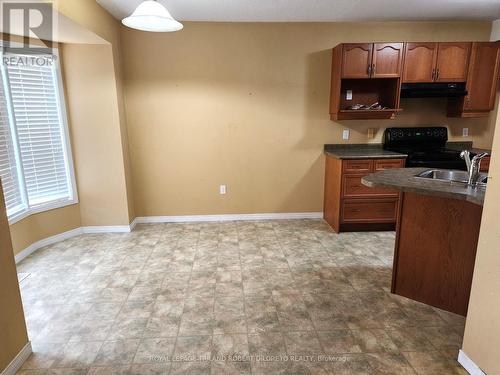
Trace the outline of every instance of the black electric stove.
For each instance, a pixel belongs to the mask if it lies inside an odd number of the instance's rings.
[[[466,164],[460,157],[460,151],[447,148],[448,132],[446,127],[421,127],[417,128],[386,128],[384,135],[384,148],[391,151],[403,153],[408,155],[406,163],[406,167],[424,167],[450,169],[466,170]]]

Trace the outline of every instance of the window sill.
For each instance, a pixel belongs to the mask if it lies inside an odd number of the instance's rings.
[[[8,219],[9,225],[13,225],[26,218],[32,215],[56,209],[61,208],[79,203],[77,199],[62,199],[64,200],[59,200],[44,204],[43,205],[35,206],[27,210],[25,210],[10,216]]]

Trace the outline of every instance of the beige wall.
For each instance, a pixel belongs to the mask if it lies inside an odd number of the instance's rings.
[[[447,100],[444,98],[429,98],[425,99],[401,99],[401,106],[404,110],[398,115],[395,120],[373,121],[344,121],[336,123],[340,129],[349,129],[351,133],[351,138],[347,143],[378,143],[382,142],[383,132],[386,127],[397,126],[442,125],[448,128],[450,141],[472,141],[476,147],[490,149],[492,145],[493,134],[495,127],[496,114],[498,110],[498,106],[490,113],[489,117],[482,118],[468,119],[454,118],[446,117],[446,110]],[[469,137],[462,137],[462,130],[466,126],[469,130]],[[345,143],[341,138],[341,134],[336,134],[336,139],[333,143]],[[368,139],[368,129],[374,129],[374,138]]]
[[[331,48],[340,42],[387,41],[434,41],[489,40],[491,23],[280,23],[186,23],[183,31],[169,34],[146,33],[123,28],[122,41],[125,75],[126,103],[136,216],[163,215],[322,211],[324,162],[322,148],[325,143],[341,143],[342,129],[351,129],[351,142],[380,142],[383,128],[388,126],[411,125],[448,125],[453,140],[465,140],[460,137],[462,126],[470,127],[471,138],[483,147],[491,146],[492,119],[461,120],[445,117],[445,100],[403,101],[404,112],[394,121],[359,121],[331,122],[328,113],[330,78]],[[228,184],[228,194],[221,197],[218,193],[219,184]],[[368,140],[366,134],[368,128],[376,128],[376,138]]]
[[[493,21],[492,31],[490,39],[493,41],[499,41],[500,39],[500,19]]]
[[[136,218],[133,192],[133,188],[130,156],[128,135],[126,115],[124,92],[124,81],[122,65],[122,51],[120,47],[114,55],[116,79],[116,88],[118,107],[118,111],[120,122],[120,126],[121,148],[122,152],[125,183],[128,213],[128,221],[130,223]]]
[[[500,375],[500,363],[498,359],[498,354],[500,350],[500,230],[498,215],[500,211],[500,156],[500,113],[497,117],[497,126],[494,139],[492,160],[490,164],[489,179],[483,214],[472,287],[463,346],[465,352],[487,375]]]
[[[0,373],[6,368],[24,346],[28,343],[28,339],[16,270],[8,225],[2,188],[0,182],[0,286]]]
[[[60,13],[89,30],[95,33],[109,42],[112,48],[112,58],[113,71],[116,86],[114,95],[116,96],[117,106],[108,108],[108,110],[114,111],[118,110],[119,132],[121,143],[121,148],[123,163],[115,168],[123,168],[124,172],[126,191],[126,200],[123,204],[127,206],[128,218],[129,224],[135,217],[128,146],[128,140],[123,93],[123,80],[121,54],[121,37],[120,28],[121,23],[115,19],[108,13],[94,0],[64,0],[55,3],[57,8]]]
[[[46,0],[46,2],[52,3],[57,11],[66,17],[103,38],[111,44],[115,45],[119,48],[118,44],[120,31],[118,27],[119,22],[115,19],[94,0],[66,0],[58,1]]]
[[[128,225],[130,221],[128,207],[121,132],[112,49],[110,45],[81,45],[65,44],[61,48],[69,118],[80,206],[81,226],[108,225]]]
[[[488,188],[484,207],[472,287],[463,345],[464,352],[488,375],[500,375],[500,363],[497,358],[500,350],[500,230],[498,223],[498,214],[500,210],[500,156],[500,112],[496,117],[496,127],[493,145],[493,156],[490,164]],[[495,40],[500,39],[500,21],[495,21],[490,39]]]

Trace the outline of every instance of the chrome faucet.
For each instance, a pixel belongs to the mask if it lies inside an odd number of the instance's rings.
[[[470,151],[466,150],[461,152],[460,157],[464,159],[467,167],[468,175],[468,185],[472,187],[476,187],[480,176],[480,165],[483,158],[489,155],[488,153],[481,153],[476,155],[471,159],[470,155]]]

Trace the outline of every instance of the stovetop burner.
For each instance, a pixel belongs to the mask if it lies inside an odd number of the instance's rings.
[[[388,150],[403,153],[408,155],[406,167],[424,167],[467,170],[465,163],[460,157],[460,151],[446,148],[446,143],[448,139],[447,129],[444,127],[427,127],[423,128],[387,128],[384,135],[384,148]]]

